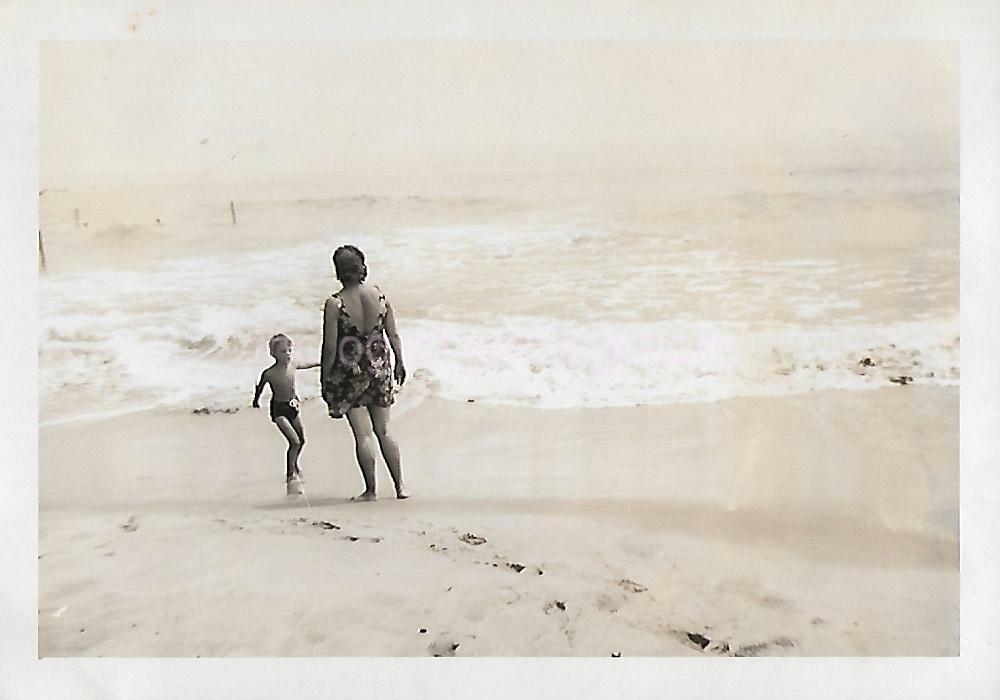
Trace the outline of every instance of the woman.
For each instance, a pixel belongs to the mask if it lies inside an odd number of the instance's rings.
[[[376,437],[395,486],[396,496],[401,499],[409,497],[403,483],[398,446],[389,432],[390,409],[396,390],[393,379],[401,386],[406,378],[400,341],[395,324],[393,309],[377,286],[364,284],[367,274],[364,255],[356,246],[344,245],[333,253],[333,264],[342,289],[327,300],[324,308],[323,337],[321,356],[321,384],[323,396],[332,418],[347,417],[354,435],[357,459],[364,479],[365,491],[352,500],[376,501],[375,455],[372,434]],[[395,357],[394,372],[390,368],[386,337]]]

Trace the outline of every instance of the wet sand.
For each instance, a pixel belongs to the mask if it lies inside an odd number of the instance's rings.
[[[957,655],[959,650],[958,497],[958,389],[892,385],[875,391],[832,391],[684,405],[538,411],[432,399],[393,419],[413,499],[396,501],[383,465],[379,469],[381,499],[372,505],[348,502],[362,488],[347,424],[328,420],[319,401],[306,402],[303,414],[308,440],[302,459],[308,499],[284,496],[281,440],[263,410],[224,414],[142,413],[96,423],[43,427],[40,436],[39,527],[39,656],[406,656]]]

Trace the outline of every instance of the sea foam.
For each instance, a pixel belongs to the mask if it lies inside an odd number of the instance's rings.
[[[299,362],[317,360],[323,300],[335,289],[328,254],[339,243],[355,242],[368,252],[373,281],[383,283],[395,307],[411,379],[400,395],[400,407],[411,407],[427,396],[549,408],[590,407],[711,401],[738,396],[888,386],[891,380],[950,386],[959,382],[956,254],[945,246],[901,261],[860,250],[833,257],[774,255],[732,245],[723,221],[714,235],[662,230],[662,224],[627,227],[552,215],[508,225],[397,226],[360,231],[349,237],[335,231],[280,247],[243,249],[234,228],[231,250],[209,250],[129,270],[109,269],[48,274],[41,278],[40,392],[42,424],[130,410],[231,408],[248,405],[258,373],[269,364],[267,338],[280,331],[294,338]],[[315,207],[297,206],[280,210],[285,217],[300,216],[303,229],[317,225]],[[317,371],[302,372],[298,386],[304,399],[318,396]],[[159,246],[170,248],[170,226],[164,225]],[[193,218],[182,235],[192,237],[200,223]]]

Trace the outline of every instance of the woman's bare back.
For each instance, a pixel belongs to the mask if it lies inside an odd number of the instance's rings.
[[[343,301],[344,310],[358,330],[365,334],[370,333],[376,326],[382,311],[379,291],[375,288],[365,284],[361,284],[350,288],[345,288],[336,295]]]

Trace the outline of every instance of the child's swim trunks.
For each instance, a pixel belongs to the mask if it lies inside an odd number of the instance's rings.
[[[272,399],[269,406],[271,420],[276,421],[278,417],[285,417],[290,421],[295,419],[299,414],[299,402],[297,398],[294,398],[290,401],[276,401]]]

